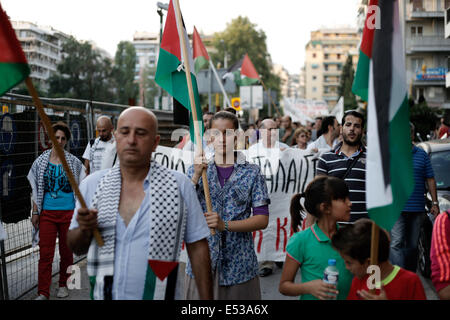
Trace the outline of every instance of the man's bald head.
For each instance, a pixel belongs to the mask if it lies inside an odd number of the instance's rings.
[[[261,122],[261,129],[276,129],[277,127],[277,125],[275,121],[271,119],[266,119]]]
[[[112,122],[110,118],[106,116],[100,116],[97,121],[96,125],[96,129],[101,140],[104,141],[108,141],[110,140],[112,136],[113,126]]]
[[[270,119],[266,119],[264,120],[263,120],[260,127],[261,131],[261,136],[264,147],[268,148],[272,148],[275,144],[277,140],[278,136],[278,128],[277,124],[274,120]]]
[[[115,135],[117,145],[117,152],[120,162],[121,167],[135,167],[145,169],[149,166],[152,153],[156,150],[161,137],[157,134],[158,130],[158,125],[156,116],[149,110],[142,107],[130,107],[121,113],[118,119],[117,127]]]
[[[154,129],[154,134],[156,135],[158,131],[158,121],[156,116],[153,112],[148,109],[141,107],[130,107],[123,111],[120,115],[118,119],[118,127],[120,120],[124,117],[138,117],[142,116],[147,118],[150,122],[152,129],[153,131]]]

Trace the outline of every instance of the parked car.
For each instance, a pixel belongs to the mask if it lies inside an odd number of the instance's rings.
[[[439,206],[441,212],[450,209],[450,139],[445,139],[441,140],[433,140],[419,143],[417,146],[427,152],[430,157],[431,163],[435,176]],[[431,265],[430,256],[431,240],[434,218],[432,215],[428,213],[422,224],[418,246],[418,268],[423,276],[429,278],[431,275]],[[432,202],[429,192],[426,196],[426,204],[428,212],[430,211]]]

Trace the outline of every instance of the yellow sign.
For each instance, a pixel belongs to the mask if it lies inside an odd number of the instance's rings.
[[[2,113],[5,114],[9,112],[9,110],[8,106],[4,105],[2,107]]]
[[[240,111],[241,109],[240,103],[240,99],[238,96],[237,98],[233,98],[231,101],[231,104],[232,106],[236,111]]]

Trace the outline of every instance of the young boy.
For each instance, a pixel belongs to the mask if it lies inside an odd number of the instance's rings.
[[[371,237],[372,221],[368,219],[360,219],[353,224],[340,228],[332,238],[332,245],[339,253],[344,260],[347,269],[355,276],[346,300],[426,300],[425,292],[419,277],[414,273],[393,265],[388,261],[389,253],[389,240],[386,232],[382,229],[379,234],[379,243],[378,266],[380,269],[380,274],[381,288],[372,293],[368,287],[369,274],[367,272],[370,262]]]

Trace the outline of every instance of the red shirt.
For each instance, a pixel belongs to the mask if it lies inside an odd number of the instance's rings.
[[[396,269],[386,279],[382,281],[388,300],[427,300],[423,286],[419,277],[414,273],[396,266]],[[362,290],[369,291],[367,284],[368,275],[362,280],[356,277],[353,278],[352,284],[346,300],[364,300],[357,293],[357,291]],[[388,280],[396,271],[397,273],[392,279]],[[380,290],[376,289],[376,295],[380,294]]]
[[[447,125],[442,125],[439,130],[438,136],[439,136],[440,139],[444,134],[448,133],[447,134],[447,138],[450,138],[450,127],[446,126]]]
[[[432,273],[431,278],[436,290],[439,291],[449,285],[450,285],[450,211],[443,212],[436,218],[433,229],[432,238],[430,257],[431,259],[431,269]]]

